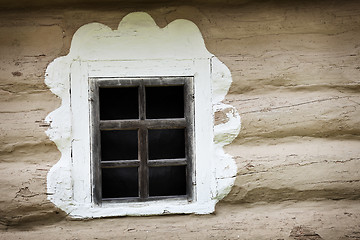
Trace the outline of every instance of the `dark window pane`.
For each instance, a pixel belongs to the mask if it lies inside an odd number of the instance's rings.
[[[163,159],[184,158],[185,156],[185,129],[148,129],[149,155],[149,159]]]
[[[102,198],[113,198],[134,197],[138,197],[138,168],[102,168]]]
[[[167,167],[153,167],[149,168],[149,196],[167,196],[182,195],[186,195],[186,166],[169,166]]]
[[[101,157],[102,161],[117,160],[131,160],[138,159],[138,130],[112,130],[110,131],[101,131]]]
[[[138,87],[123,87],[121,88],[99,88],[100,108],[100,119],[103,120],[130,119],[139,119],[138,94]]]
[[[167,86],[165,87],[146,87],[146,118],[150,119],[167,118],[184,118],[184,90],[183,86]]]

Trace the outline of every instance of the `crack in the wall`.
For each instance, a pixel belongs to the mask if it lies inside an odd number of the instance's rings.
[[[354,96],[345,96],[341,97],[337,96],[339,97],[330,97],[330,98],[314,100],[300,103],[290,105],[275,107],[270,107],[258,110],[249,111],[245,112],[241,112],[241,114],[249,114],[254,113],[267,112],[280,109],[286,108],[290,108],[304,105],[318,103],[322,102],[335,100],[348,98],[356,97]]]
[[[360,182],[360,180],[356,179],[352,179],[354,180],[334,180],[322,181],[318,181],[311,183],[303,183],[303,185],[309,185],[322,184],[326,184],[341,183],[353,183]]]

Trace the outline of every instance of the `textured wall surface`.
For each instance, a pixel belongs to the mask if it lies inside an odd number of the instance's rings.
[[[147,11],[161,27],[178,18],[189,19],[197,25],[203,34],[207,48],[229,67],[233,77],[233,83],[225,102],[236,106],[242,118],[242,127],[239,137],[225,149],[236,158],[239,170],[234,189],[224,201],[232,203],[270,202],[288,200],[337,199],[359,199],[360,195],[360,42],[360,3],[356,1],[252,1],[235,4],[203,4],[199,1],[188,5],[147,4],[130,6],[123,4],[89,7],[36,8],[0,10],[0,185],[2,192],[0,196],[0,221],[5,224],[40,219],[57,220],[63,215],[46,198],[46,173],[60,158],[59,152],[44,133],[47,127],[42,122],[46,115],[58,107],[61,102],[47,88],[44,83],[45,67],[54,59],[68,53],[72,36],[79,27],[89,22],[100,22],[115,29],[122,18],[131,11]],[[216,114],[216,120],[221,121],[225,114]]]

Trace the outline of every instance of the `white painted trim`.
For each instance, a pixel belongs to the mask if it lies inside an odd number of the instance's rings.
[[[167,214],[172,213],[191,213],[204,214],[213,212],[217,201],[226,195],[233,185],[237,169],[233,158],[224,152],[223,146],[231,142],[237,135],[240,129],[240,118],[233,106],[221,104],[231,84],[230,70],[207,50],[199,30],[192,22],[185,20],[176,20],[164,28],[159,28],[147,13],[131,13],[121,21],[117,30],[113,30],[101,24],[95,23],[85,25],[76,32],[73,38],[70,52],[67,56],[56,59],[48,66],[45,81],[52,91],[62,99],[62,106],[50,114],[46,119],[52,126],[46,131],[50,139],[55,142],[62,154],[60,161],[48,173],[48,188],[49,200],[75,218],[88,218],[110,216]],[[193,76],[195,96],[195,159],[194,163],[195,175],[195,196],[192,202],[185,200],[163,200],[138,203],[107,203],[97,206],[92,203],[91,182],[90,146],[88,90],[88,77],[150,77],[152,76]],[[214,128],[213,112],[227,109],[228,122]]]

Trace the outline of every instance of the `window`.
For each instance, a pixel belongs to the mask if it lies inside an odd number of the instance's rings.
[[[61,158],[50,170],[47,177],[47,189],[48,199],[71,216],[75,218],[93,218],[109,216],[179,214],[189,213],[204,214],[213,212],[218,201],[228,194],[235,180],[237,167],[231,155],[225,153],[223,147],[236,137],[240,129],[240,117],[235,108],[222,102],[231,84],[231,75],[229,69],[215,56],[207,51],[201,34],[195,23],[182,19],[175,20],[163,28],[159,28],[151,17],[147,13],[137,12],[125,16],[116,30],[98,23],[90,23],[79,28],[73,37],[69,54],[55,59],[47,68],[45,81],[51,90],[63,100],[61,106],[46,117],[46,121],[52,126],[45,132],[61,152]],[[228,121],[215,125],[214,112],[223,112]]]
[[[172,198],[192,200],[193,192],[192,182],[193,160],[193,133],[194,117],[193,77],[179,77],[157,78],[89,78],[90,89],[89,93],[91,109],[91,145],[93,181],[93,199],[95,203],[100,204],[107,202],[116,202],[147,201]]]

